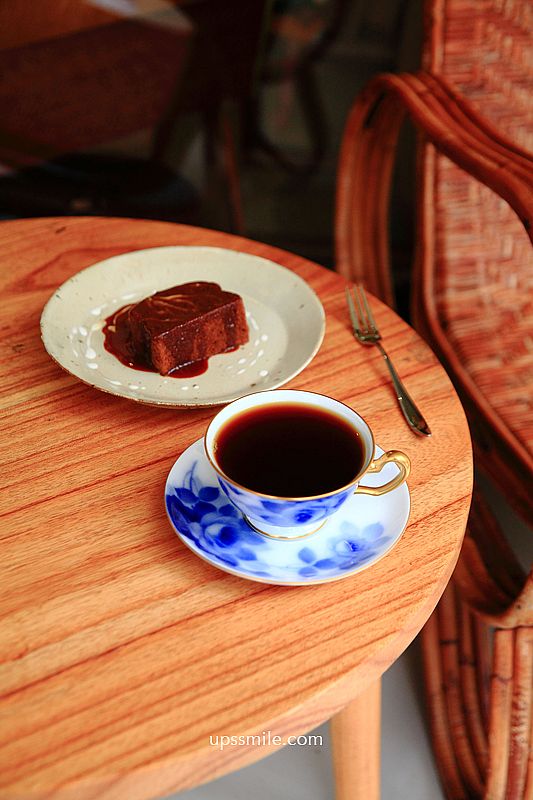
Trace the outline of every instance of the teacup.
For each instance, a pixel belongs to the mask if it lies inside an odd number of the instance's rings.
[[[273,390],[248,395],[231,403],[218,412],[208,427],[204,440],[206,455],[216,472],[220,486],[251,526],[260,533],[279,539],[294,539],[310,535],[321,527],[354,493],[380,495],[393,490],[406,480],[410,471],[410,459],[401,451],[391,450],[376,458],[374,437],[366,421],[350,407],[330,397],[312,392],[295,390]],[[398,473],[381,486],[367,486],[360,483],[364,475],[379,472],[389,463],[397,464]]]

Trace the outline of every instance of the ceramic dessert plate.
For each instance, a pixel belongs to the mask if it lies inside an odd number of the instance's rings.
[[[309,585],[342,579],[372,565],[386,554],[398,541],[407,525],[410,509],[409,491],[405,483],[383,496],[354,495],[316,532],[304,538],[292,540],[276,540],[253,531],[219,486],[216,474],[206,458],[203,440],[198,440],[179,457],[170,471],[165,488],[165,505],[170,522],[181,541],[197,555],[219,569],[250,580],[281,585]],[[399,469],[393,464],[389,464],[378,474],[365,475],[364,484],[374,486],[382,484],[394,477]],[[376,456],[384,452],[376,446]]]
[[[249,393],[280,387],[296,375],[309,363],[320,347],[325,332],[325,315],[320,301],[308,284],[293,272],[267,259],[222,248],[186,246],[168,246],[125,253],[97,263],[76,274],[56,290],[44,308],[41,319],[41,333],[46,352],[66,370],[81,380],[103,391],[148,404],[171,406],[206,406],[223,404]],[[250,336],[249,342],[233,352],[211,356],[206,372],[193,378],[173,378],[127,367],[105,349],[102,330],[106,318],[119,308],[142,299],[158,291],[190,281],[214,281],[225,290],[238,293],[244,301]]]

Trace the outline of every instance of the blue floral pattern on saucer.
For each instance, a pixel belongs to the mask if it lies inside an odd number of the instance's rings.
[[[191,550],[214,566],[241,577],[262,582],[285,585],[309,585],[343,578],[376,562],[398,541],[407,523],[410,507],[409,493],[406,483],[384,496],[353,495],[318,531],[304,538],[289,540],[272,539],[252,530],[239,511],[235,508],[219,485],[216,474],[205,456],[203,442],[199,439],[179,457],[169,474],[165,490],[165,501],[168,517],[177,534]],[[375,479],[377,485],[390,478],[383,469],[379,476],[367,475],[364,482],[370,486]],[[376,448],[377,456],[384,451]],[[386,465],[392,470],[397,468],[393,465]]]

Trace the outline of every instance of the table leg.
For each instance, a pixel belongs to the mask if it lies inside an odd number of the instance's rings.
[[[333,765],[336,790],[336,800],[379,800],[380,794],[380,727],[381,705],[381,678],[372,684],[331,719],[330,725],[333,753]]]

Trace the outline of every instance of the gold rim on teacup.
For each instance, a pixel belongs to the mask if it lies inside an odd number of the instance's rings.
[[[211,466],[226,481],[236,487],[248,493],[256,496],[274,500],[283,501],[303,502],[323,498],[341,493],[358,482],[365,474],[380,472],[387,463],[394,463],[399,469],[399,474],[382,486],[372,487],[359,485],[354,489],[354,493],[367,494],[373,496],[378,496],[393,490],[406,481],[410,473],[410,459],[403,451],[393,450],[387,451],[377,458],[374,458],[376,445],[373,432],[366,420],[357,412],[345,403],[326,394],[313,392],[306,390],[268,390],[244,396],[234,401],[230,405],[264,394],[270,394],[277,391],[292,391],[316,397],[324,397],[344,407],[350,412],[358,417],[366,427],[369,436],[372,444],[371,457],[368,466],[357,474],[354,479],[346,484],[328,492],[320,494],[292,497],[277,495],[272,495],[251,489],[233,479],[219,467],[215,459],[211,457],[207,444],[210,429],[221,412],[218,412],[208,425],[203,440],[204,451]],[[216,439],[213,435],[213,450],[216,454]],[[271,538],[301,538],[299,537],[276,537]],[[262,531],[257,531],[268,536],[273,536]],[[354,429],[360,435],[354,424]]]

